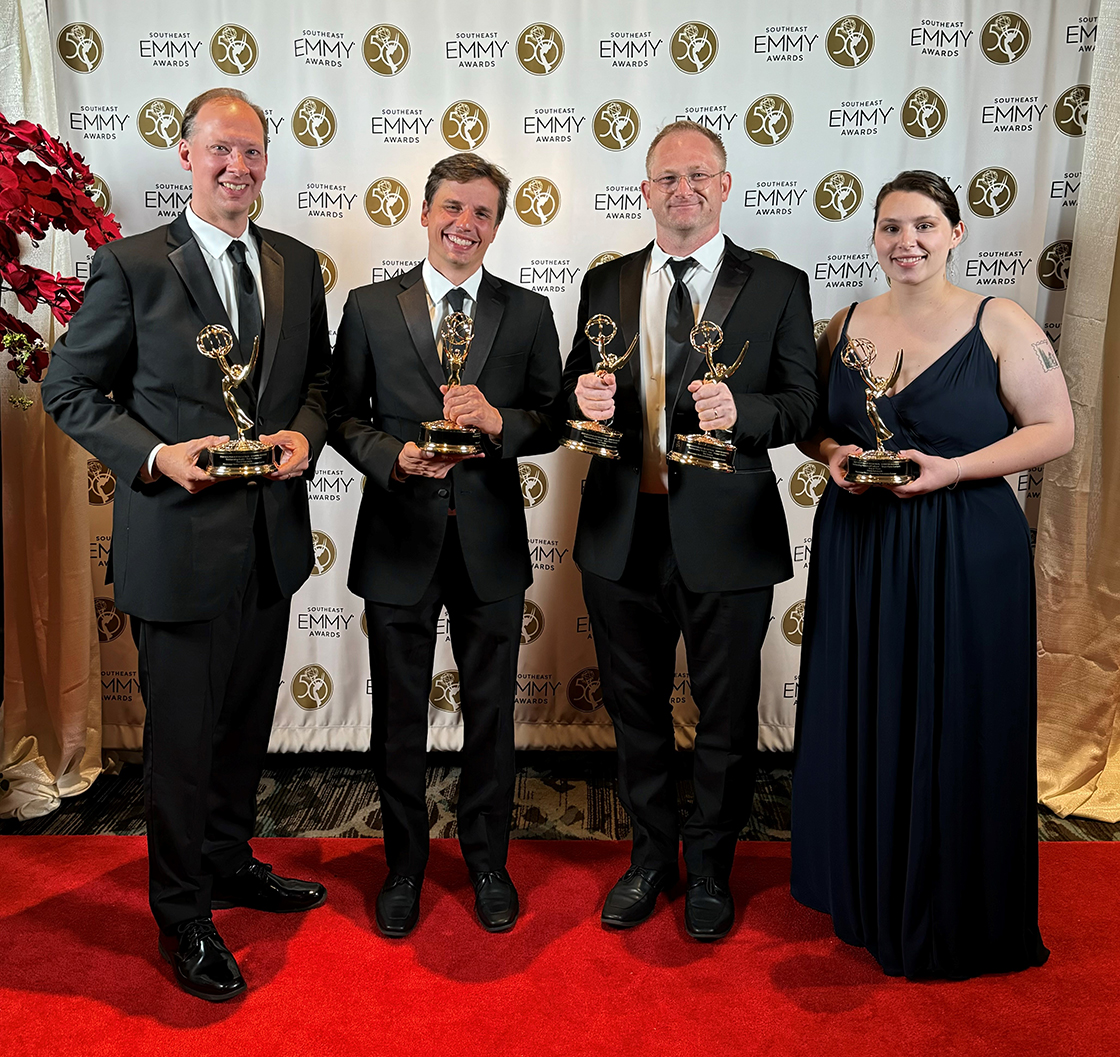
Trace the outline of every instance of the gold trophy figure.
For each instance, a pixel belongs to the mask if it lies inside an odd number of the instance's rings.
[[[865,410],[876,437],[876,449],[858,456],[848,455],[845,480],[855,483],[878,485],[907,483],[919,476],[920,468],[911,460],[902,458],[895,452],[885,449],[884,444],[894,436],[880,416],[876,403],[897,382],[903,359],[903,350],[899,349],[893,369],[887,378],[876,376],[873,369],[876,352],[874,344],[866,339],[849,337],[841,353],[841,363],[859,374],[865,385]]]
[[[734,472],[734,457],[736,449],[726,429],[694,434],[679,434],[674,436],[672,451],[666,456],[670,460],[684,465],[695,466],[725,472]],[[747,340],[733,364],[715,362],[714,355],[722,345],[724,338],[722,328],[713,322],[702,319],[690,332],[690,341],[695,350],[705,356],[709,368],[703,379],[705,384],[715,384],[726,381],[740,366],[749,345]]]
[[[222,370],[222,389],[224,403],[236,425],[238,437],[223,444],[208,448],[209,462],[205,472],[214,477],[246,477],[264,475],[276,472],[280,456],[279,449],[245,436],[254,426],[254,422],[238,404],[234,392],[251,374],[256,364],[259,347],[259,337],[255,337],[249,361],[244,364],[232,364],[227,357],[235,345],[232,333],[224,325],[207,325],[196,338],[196,347],[201,354],[216,361]]]
[[[445,419],[421,423],[418,447],[424,451],[441,454],[478,454],[482,452],[482,433],[477,427],[462,426]],[[445,362],[449,365],[447,387],[452,388],[461,386],[461,375],[474,335],[473,319],[462,312],[450,312],[443,320],[440,330],[440,341]]]
[[[561,444],[574,450],[611,459],[619,459],[619,447],[623,436],[622,432],[610,429],[613,417],[601,421],[583,420],[568,420]],[[606,351],[606,347],[617,335],[617,326],[612,318],[604,314],[596,314],[585,323],[584,334],[597,349],[598,359],[595,371],[601,378],[613,374],[626,363],[637,347],[639,339],[637,333],[627,350],[620,356]]]

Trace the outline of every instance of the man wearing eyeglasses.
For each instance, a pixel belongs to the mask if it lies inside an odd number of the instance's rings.
[[[583,282],[575,340],[562,379],[572,415],[612,422],[623,434],[619,459],[592,458],[581,505],[574,554],[580,569],[600,670],[604,701],[614,723],[619,763],[619,793],[634,826],[631,866],[611,890],[601,913],[605,927],[637,926],[653,912],[658,894],[678,882],[678,845],[682,838],[687,874],[685,925],[691,937],[710,941],[727,935],[735,917],[728,883],[736,840],[753,804],[761,649],[770,618],[774,584],[793,576],[789,540],[768,450],[807,436],[819,401],[808,280],[797,268],[740,248],[720,232],[720,214],[732,183],[721,138],[696,123],[680,120],[660,130],[648,149],[642,192],[656,223],[656,240],[635,253],[593,268]],[[693,697],[699,711],[694,754],[695,805],[683,829],[679,826],[673,763],[675,738],[671,701],[677,643],[684,634]],[[735,446],[733,474],[668,461],[673,435],[724,429]],[[640,334],[639,348],[616,375],[597,376],[584,325],[599,312],[617,321],[621,350]],[[713,321],[724,333],[722,358],[731,363],[749,341],[741,366],[726,382],[704,383],[706,361],[689,340],[699,320]]]

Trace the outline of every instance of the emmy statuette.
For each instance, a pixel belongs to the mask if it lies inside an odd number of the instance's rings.
[[[196,338],[196,347],[201,354],[216,361],[221,368],[223,400],[236,425],[238,438],[208,449],[209,461],[206,471],[212,477],[248,477],[266,475],[277,471],[281,455],[280,449],[247,437],[246,434],[254,428],[254,422],[237,403],[234,392],[251,374],[257,361],[259,338],[255,338],[248,363],[232,364],[227,357],[235,345],[232,333],[224,325],[207,325]]]
[[[602,421],[582,420],[568,420],[560,443],[570,449],[610,459],[618,459],[623,432],[610,429],[613,417]],[[635,336],[627,350],[620,356],[607,352],[606,347],[617,335],[617,324],[606,314],[597,314],[587,321],[583,332],[598,351],[598,361],[595,371],[600,377],[614,374],[630,358],[638,344],[639,336]]]
[[[736,450],[726,429],[707,432],[675,435],[667,459],[688,466],[695,466],[722,472],[734,472],[734,457]],[[715,362],[714,355],[723,343],[724,337],[721,327],[711,321],[701,320],[690,332],[690,341],[694,349],[705,356],[708,366],[703,380],[705,384],[721,383],[730,377],[740,366],[749,345],[747,340],[733,364]]]
[[[895,383],[899,375],[903,359],[903,350],[899,349],[891,375],[886,378],[875,376],[873,367],[876,351],[874,344],[866,339],[849,337],[841,353],[841,363],[859,374],[865,385],[865,403],[866,413],[876,437],[876,450],[858,455],[848,455],[845,480],[853,483],[877,485],[906,484],[920,475],[920,468],[913,460],[902,458],[895,452],[887,450],[883,445],[894,436],[880,416],[876,404]]]
[[[482,452],[482,434],[479,428],[459,425],[449,420],[422,422],[417,447],[426,452],[442,454],[478,454]],[[463,312],[451,312],[443,320],[440,330],[440,340],[444,359],[449,368],[447,385],[449,389],[461,385],[461,375],[473,338],[473,320]]]

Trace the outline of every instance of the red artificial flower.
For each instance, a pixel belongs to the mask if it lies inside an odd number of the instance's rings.
[[[11,314],[0,308],[0,333],[7,331],[22,334],[33,341],[41,339],[40,335],[27,323],[18,317]]]

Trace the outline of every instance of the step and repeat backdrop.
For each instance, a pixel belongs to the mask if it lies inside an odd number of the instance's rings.
[[[266,110],[270,137],[268,178],[254,212],[258,224],[286,231],[318,249],[333,329],[350,288],[396,276],[421,260],[427,247],[418,216],[430,164],[453,151],[476,150],[506,168],[512,180],[511,207],[485,263],[493,272],[550,296],[565,351],[571,340],[582,276],[600,261],[642,247],[654,233],[639,190],[647,145],[659,126],[688,116],[722,134],[733,179],[722,227],[739,244],[786,260],[809,273],[818,328],[838,309],[886,289],[869,241],[877,187],[905,167],[937,170],[955,187],[969,229],[951,272],[964,287],[1017,300],[1059,344],[1097,26],[1095,0],[936,0],[792,0],[779,6],[754,0],[491,3],[221,2],[49,0],[62,133],[98,174],[97,192],[129,235],[171,221],[188,203],[191,185],[176,156],[184,105],[199,91],[221,85],[242,89]],[[612,746],[572,543],[587,458],[563,449],[521,463],[521,480],[535,575],[525,606],[516,715],[519,746]],[[294,601],[272,745],[279,750],[364,748],[368,745],[369,680],[361,602],[345,588],[352,535],[363,479],[328,449],[311,486],[316,572]],[[805,590],[815,508],[827,481],[827,470],[790,447],[772,453],[788,519],[796,576],[778,587],[764,655],[760,745],[791,749]],[[126,616],[116,610],[105,578],[115,481],[104,465],[89,461],[89,500],[94,513],[90,555],[102,644],[106,746],[139,747],[143,714]],[[458,673],[442,624],[429,697],[431,745],[451,749],[461,745]],[[673,698],[681,746],[690,744],[696,714],[682,649]],[[1009,477],[1033,524],[1042,472]],[[75,239],[78,275],[88,276],[89,251]]]

